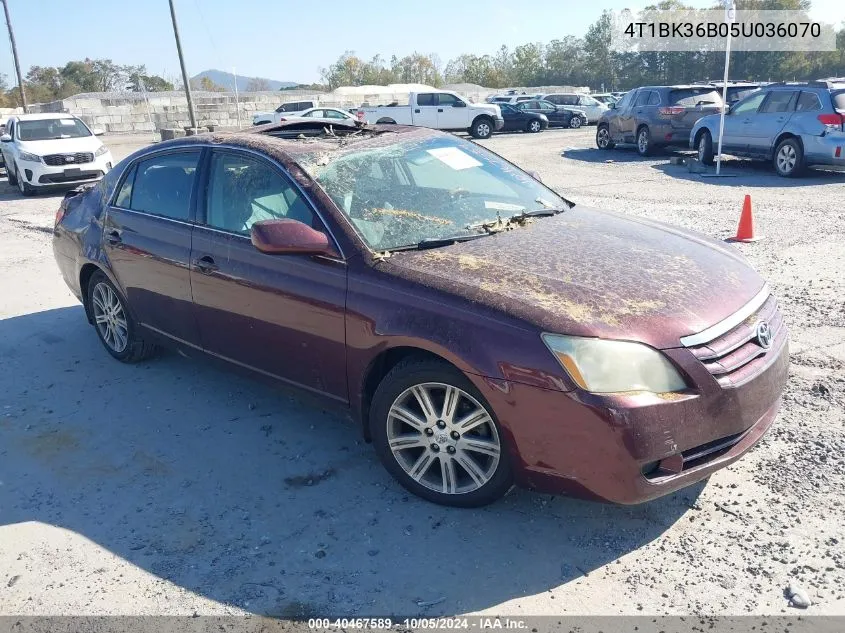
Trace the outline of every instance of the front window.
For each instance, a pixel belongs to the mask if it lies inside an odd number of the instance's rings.
[[[379,251],[418,244],[423,241],[474,235],[485,232],[484,224],[493,224],[524,212],[566,208],[566,202],[559,196],[519,169],[478,145],[450,136],[431,136],[427,133],[407,133],[394,143],[386,145],[384,137],[369,141],[360,141],[352,147],[329,153],[305,155],[301,165],[322,187],[351,222],[357,232],[372,250]]]
[[[22,141],[38,141],[85,137],[92,136],[91,132],[81,120],[74,118],[57,118],[53,119],[20,120],[17,125],[18,139]]]
[[[766,96],[766,92],[759,92],[737,103],[731,110],[731,114],[748,114],[756,112],[763,100]]]

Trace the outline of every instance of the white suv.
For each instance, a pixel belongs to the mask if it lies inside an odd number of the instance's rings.
[[[0,150],[3,156],[10,184],[17,185],[23,195],[33,195],[39,188],[57,185],[69,185],[99,180],[112,168],[113,160],[111,153],[81,120],[68,114],[32,114],[12,116],[8,119],[4,133],[0,138]]]

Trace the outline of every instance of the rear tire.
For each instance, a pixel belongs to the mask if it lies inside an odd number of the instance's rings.
[[[773,158],[773,164],[778,175],[785,177],[795,177],[800,175],[805,170],[803,149],[800,142],[792,136],[785,139],[778,145]]]
[[[609,130],[608,124],[601,124],[597,126],[596,135],[596,144],[599,150],[609,150],[614,148],[615,144],[612,140]]]
[[[482,116],[474,121],[470,129],[470,134],[477,139],[485,139],[490,138],[494,130],[493,122],[488,118]]]
[[[652,150],[652,146],[650,138],[650,132],[648,126],[641,126],[637,131],[637,140],[636,138],[637,151],[639,155],[644,157],[650,155]]]
[[[526,131],[530,133],[538,133],[542,131],[543,127],[541,121],[537,119],[533,119],[528,122],[526,127]]]
[[[128,309],[126,301],[104,273],[97,271],[90,278],[87,288],[88,305],[98,337],[111,356],[124,363],[134,363],[147,359],[156,352],[156,346],[139,337],[137,325]]]
[[[699,162],[708,166],[714,164],[714,157],[712,137],[709,131],[705,130],[701,135],[699,139],[697,149]]]
[[[488,403],[464,374],[449,364],[435,360],[410,358],[396,365],[381,381],[373,397],[369,421],[374,447],[384,466],[402,486],[418,496],[437,504],[459,507],[477,507],[489,504],[501,498],[512,486],[513,479],[503,434]],[[422,407],[424,400],[430,404],[428,415]],[[453,406],[447,407],[450,393]]]

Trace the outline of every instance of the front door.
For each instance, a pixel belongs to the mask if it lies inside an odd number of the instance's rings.
[[[621,100],[617,103],[615,110],[615,116],[610,117],[609,126],[612,139],[616,142],[633,142],[634,129],[633,112],[633,104],[635,103],[639,91],[634,90],[625,94]]]
[[[751,132],[759,108],[766,96],[766,93],[761,92],[752,95],[734,105],[725,117],[724,123],[723,152],[728,153],[732,151],[744,154],[749,151]],[[713,140],[714,152],[718,147],[718,127]]]
[[[467,115],[466,103],[462,100],[454,95],[446,93],[437,93],[438,101],[438,128],[444,130],[454,130],[465,129],[469,127],[469,123]]]
[[[196,317],[204,349],[212,354],[257,371],[347,401],[345,334],[346,266],[342,259],[307,255],[269,255],[255,249],[250,240],[250,225],[259,220],[278,218],[296,219],[320,230],[326,230],[318,217],[293,183],[278,166],[261,157],[239,151],[222,149],[211,152],[205,198],[201,205],[193,241],[191,277]]]
[[[110,263],[112,271],[136,318],[142,326],[195,346],[200,341],[193,313],[189,269],[196,189],[196,176],[202,150],[172,150],[141,161],[129,168],[103,220],[103,249]]]

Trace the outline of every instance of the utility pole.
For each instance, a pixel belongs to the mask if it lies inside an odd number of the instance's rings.
[[[169,0],[170,9],[173,27],[184,85],[192,128],[195,132],[197,126],[192,97],[191,89],[188,76],[186,70],[177,22],[173,0]]]
[[[27,113],[27,104],[25,88],[21,73],[18,55],[11,21],[8,6],[8,0],[1,0],[3,4],[13,56],[20,94],[24,113]]]

